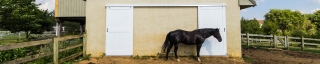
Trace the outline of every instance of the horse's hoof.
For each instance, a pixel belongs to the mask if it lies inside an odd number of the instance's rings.
[[[181,62],[179,61],[181,60],[177,59],[178,62]]]
[[[198,58],[198,62],[201,62],[200,58]]]

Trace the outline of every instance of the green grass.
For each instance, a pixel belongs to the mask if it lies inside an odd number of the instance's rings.
[[[305,47],[303,52],[305,52],[313,54],[320,54],[320,48],[311,48]],[[302,51],[300,47],[289,47],[289,50],[292,51]]]
[[[19,34],[15,33],[10,33],[12,34],[2,36],[2,38],[0,40],[0,45],[2,44],[11,43],[15,43],[26,42],[29,40],[26,38],[26,34],[25,33],[21,33],[20,35],[20,39],[19,36]],[[44,34],[42,35],[31,34],[29,38],[30,38],[30,41],[33,41],[39,39],[44,39],[42,38],[46,39],[47,37],[51,37],[51,35],[47,36],[49,35],[47,33],[46,36]]]
[[[252,62],[254,61],[250,58],[244,55],[242,57],[245,62]]]
[[[3,36],[3,39],[18,39],[19,37],[19,35],[17,34],[11,34],[9,35]],[[25,38],[26,37],[25,33],[21,33],[20,36],[20,38]]]
[[[21,33],[20,35],[20,39],[19,40],[19,35],[17,34],[11,34],[3,36],[2,37],[0,40],[0,44],[7,43],[13,43],[24,42],[28,40],[24,37],[26,37],[25,33]]]
[[[141,56],[137,55],[132,57],[135,59],[143,59],[143,60],[152,58],[156,58],[156,56],[152,55],[145,55]]]

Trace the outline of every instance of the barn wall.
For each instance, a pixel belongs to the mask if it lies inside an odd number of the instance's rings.
[[[158,52],[161,52],[161,47],[163,44],[165,40],[166,34],[170,31],[178,29],[188,30],[190,31],[196,29],[197,29],[197,7],[135,7],[134,10],[134,55],[150,55],[150,54],[154,55]],[[190,55],[193,51],[195,54],[196,50],[196,49],[195,45],[186,45],[180,44],[178,55]],[[174,49],[170,50],[173,51],[173,50]]]
[[[86,28],[88,37],[87,42],[88,40],[88,49],[87,53],[92,55],[93,57],[97,57],[101,55],[101,54],[105,52],[105,42],[106,28],[105,30],[106,24],[106,12],[105,5],[108,4],[216,4],[224,3],[228,6],[226,7],[227,23],[227,49],[230,56],[237,57],[241,57],[241,51],[240,28],[240,9],[238,5],[238,1],[232,0],[87,0],[86,7]],[[169,31],[177,29],[192,30],[197,28],[197,7],[135,7],[134,10],[134,55],[154,55],[158,52],[161,52],[161,47],[164,41],[166,35]],[[191,48],[187,48],[185,44],[180,46],[178,54],[181,55],[186,55],[195,54],[195,47]],[[194,51],[188,51],[193,49]]]
[[[55,17],[85,17],[86,9],[85,11],[86,7],[86,2],[82,0],[55,0],[56,4],[55,3],[56,7],[55,12]]]

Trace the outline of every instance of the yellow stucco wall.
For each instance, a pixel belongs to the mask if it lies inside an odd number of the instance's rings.
[[[154,55],[158,52],[161,52],[161,46],[163,45],[165,38],[166,34],[170,31],[178,29],[188,30],[190,31],[196,29],[197,29],[197,7],[135,7],[134,10],[134,55]],[[194,47],[185,47],[184,45],[180,45],[178,54],[182,55],[191,54],[189,53],[184,53],[187,52],[196,52],[195,45],[191,45]]]
[[[86,7],[86,29],[88,37],[87,40],[88,41],[87,48],[87,53],[92,55],[93,57],[97,57],[105,52],[105,48],[106,28],[105,30],[106,24],[106,12],[105,5],[108,4],[217,4],[226,3],[226,16],[227,26],[226,24],[227,32],[227,49],[230,56],[237,57],[241,57],[241,52],[240,29],[240,9],[238,5],[238,0],[87,0]],[[134,10],[134,55],[153,55],[157,53],[157,52],[161,52],[161,47],[165,39],[165,36],[169,31],[177,29],[192,30],[197,29],[197,7],[135,7]],[[186,55],[195,54],[195,46],[191,45],[184,45],[180,44],[178,55]],[[190,49],[189,46],[193,46]],[[189,51],[193,49],[194,51]]]

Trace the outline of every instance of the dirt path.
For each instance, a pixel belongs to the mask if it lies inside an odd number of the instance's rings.
[[[180,57],[178,58],[182,61],[179,62],[175,61],[172,56],[171,59],[169,61],[165,61],[164,58],[160,58],[155,60],[156,59],[151,58],[147,59],[135,59],[131,57],[106,57],[98,59],[96,58],[91,58],[91,60],[90,61],[84,60],[86,61],[80,61],[79,64],[87,64],[91,62],[91,63],[100,64],[246,64],[245,62],[239,59],[240,60],[232,59],[231,59],[227,57],[201,57],[202,61],[203,62],[196,62],[198,61],[193,58],[189,57]]]
[[[254,49],[243,49],[242,52],[243,50],[243,55],[248,57],[252,59],[253,60],[252,64],[320,64],[320,55],[315,54],[311,54],[303,52],[290,51],[284,50],[270,50]]]
[[[81,61],[75,64],[86,64],[90,63],[97,64],[320,64],[320,55],[306,53],[304,52],[300,52],[281,50],[272,50],[252,49],[242,49],[242,51],[243,55],[252,59],[252,62],[245,62],[241,59],[238,59],[226,57],[201,57],[202,62],[197,62],[197,60],[193,57],[179,57],[181,61],[182,62],[178,62],[174,60],[174,57],[170,57],[169,60],[170,61],[165,61],[164,58],[155,59],[151,58],[147,59],[135,59],[131,57],[111,57],[95,58],[91,58],[91,60],[89,61],[87,60]]]

